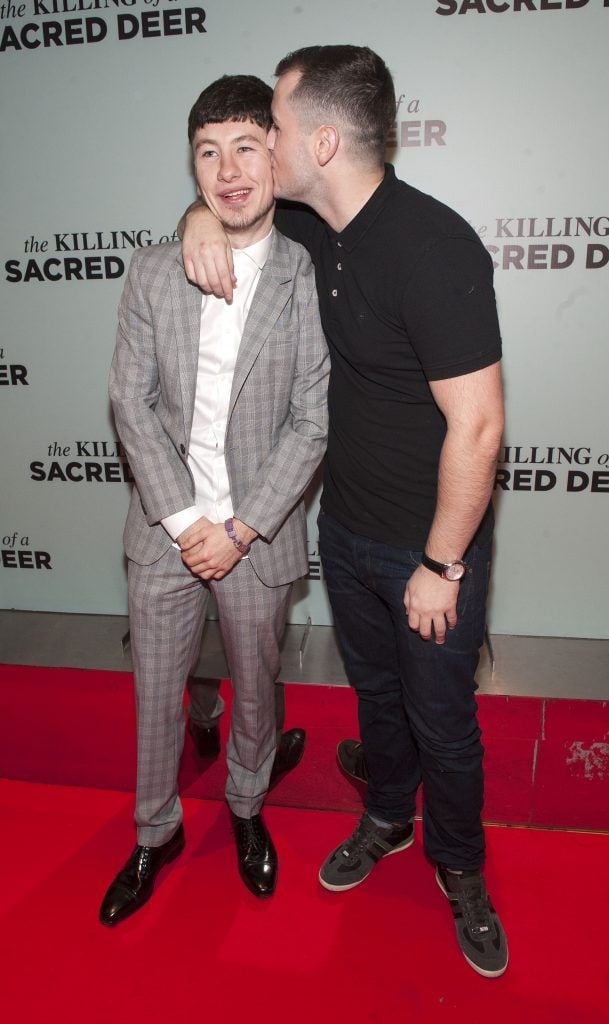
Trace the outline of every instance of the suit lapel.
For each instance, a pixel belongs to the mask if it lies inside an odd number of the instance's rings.
[[[198,362],[202,295],[199,288],[189,282],[185,275],[183,266],[178,258],[170,273],[170,287],[177,348],[179,378],[182,396],[185,432],[186,439],[190,438],[194,408]]]
[[[288,243],[285,238],[274,229],[271,249],[263,269],[248,315],[238,353],[233,379],[228,417],[229,423],[237,399],[253,365],[290,296],[292,275],[290,264]]]

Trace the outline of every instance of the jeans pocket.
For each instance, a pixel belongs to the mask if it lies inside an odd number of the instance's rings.
[[[474,577],[474,570],[469,567],[459,586],[459,592],[457,602],[457,615],[459,620],[465,617],[470,603],[472,594],[475,588]]]
[[[479,647],[484,639],[486,611],[486,605],[491,565],[490,551],[489,547],[479,548],[473,546],[467,559],[469,564],[468,571],[461,584],[457,607],[457,613],[460,621],[467,622],[472,632],[472,641]]]

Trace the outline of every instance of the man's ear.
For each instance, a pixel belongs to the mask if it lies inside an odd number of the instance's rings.
[[[315,155],[320,166],[323,167],[327,165],[335,155],[339,147],[340,141],[340,136],[338,130],[335,126],[326,124],[319,127],[317,131],[317,136],[315,144]]]

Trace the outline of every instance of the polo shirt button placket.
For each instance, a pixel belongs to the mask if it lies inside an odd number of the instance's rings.
[[[331,293],[332,297],[335,298],[338,296],[338,291],[335,287]],[[342,263],[339,261],[337,265],[337,268],[340,272],[342,269]],[[340,241],[337,241],[337,247],[342,249],[342,245]]]

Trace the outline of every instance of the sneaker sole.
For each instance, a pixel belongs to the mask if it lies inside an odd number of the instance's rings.
[[[343,885],[337,885],[325,881],[322,877],[321,868],[318,875],[318,879],[321,885],[329,891],[337,892],[346,891],[355,887],[363,882],[371,873],[373,869],[372,867],[369,872],[362,878],[357,881]],[[414,842],[415,836],[413,828],[413,833],[411,837],[395,848],[384,855],[381,859],[384,859],[389,856],[408,849]]]
[[[505,966],[499,970],[493,971],[486,970],[478,965],[470,959],[460,946],[459,947],[463,956],[475,972],[484,977],[492,978],[499,977],[504,974],[507,968],[509,960],[509,952],[506,958]],[[440,889],[447,899],[449,899],[447,891],[445,888],[438,871],[436,871],[436,881]]]

